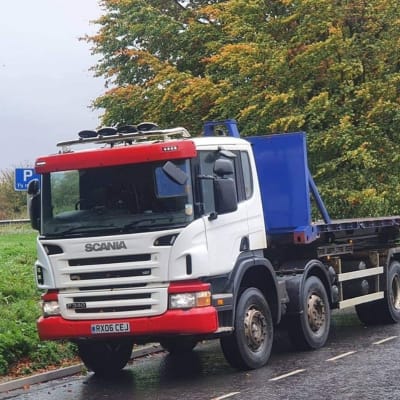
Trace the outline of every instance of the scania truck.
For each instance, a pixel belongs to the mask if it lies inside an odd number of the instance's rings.
[[[263,367],[269,359],[275,330],[279,327],[285,328],[296,349],[318,349],[325,345],[329,335],[332,310],[353,307],[364,324],[397,323],[400,319],[400,275],[399,216],[332,220],[319,194],[308,167],[305,132],[297,132],[241,138],[235,120],[206,122],[201,136],[193,137],[183,128],[162,129],[151,122],[80,132],[78,138],[59,143],[59,153],[38,158],[34,166],[41,179],[31,181],[28,188],[31,224],[38,232],[35,270],[36,284],[42,291],[42,315],[36,323],[41,340],[70,340],[77,344],[79,355],[88,368],[98,374],[111,374],[124,368],[131,355],[133,344],[159,342],[170,353],[191,351],[199,341],[218,337],[225,359],[236,368],[245,370]]]

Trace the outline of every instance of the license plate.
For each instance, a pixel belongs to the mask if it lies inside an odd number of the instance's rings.
[[[121,323],[116,323],[96,324],[92,324],[91,327],[91,333],[95,335],[96,334],[106,334],[115,333],[113,334],[125,333],[130,332],[130,324],[125,322],[119,322]]]

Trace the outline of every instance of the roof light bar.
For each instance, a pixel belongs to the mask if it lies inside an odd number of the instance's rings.
[[[143,129],[135,131],[135,127],[133,125],[129,125],[118,128],[102,128],[97,131],[93,131],[87,130],[79,132],[79,139],[75,140],[65,141],[57,143],[58,147],[91,143],[97,143],[99,144],[108,143],[112,145],[116,143],[122,143],[131,144],[137,141],[144,140],[166,140],[171,138],[171,136],[177,136],[183,138],[187,138],[191,137],[189,133],[185,128],[181,127],[166,129],[156,129],[157,125],[150,123],[143,123],[136,126]]]

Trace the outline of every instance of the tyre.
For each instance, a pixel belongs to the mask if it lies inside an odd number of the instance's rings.
[[[330,322],[331,315],[329,301],[325,288],[320,279],[315,276],[310,276],[305,282],[300,298],[303,312],[291,319],[289,323],[288,334],[291,341],[296,348],[302,350],[317,349],[324,346],[329,335],[330,327]]]
[[[193,350],[198,343],[197,339],[190,337],[180,336],[182,337],[177,337],[165,338],[160,341],[160,345],[171,354],[182,354],[187,353]]]
[[[220,341],[223,353],[227,361],[235,368],[242,370],[256,369],[266,364],[270,356],[273,339],[273,325],[271,313],[268,303],[262,293],[257,288],[247,288],[241,295],[237,304],[236,311],[233,334],[221,338]]]
[[[114,375],[124,368],[130,358],[132,353],[133,341],[124,339],[122,340],[87,340],[78,342],[78,354],[87,368],[97,374],[103,376]]]
[[[389,267],[387,281],[387,288],[384,299],[378,301],[357,305],[355,308],[360,321],[367,325],[387,324],[400,322],[400,263],[397,261],[393,261]]]

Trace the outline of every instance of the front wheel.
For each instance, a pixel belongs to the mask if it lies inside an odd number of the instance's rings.
[[[331,313],[327,294],[325,288],[320,279],[315,276],[310,276],[305,282],[304,286],[300,294],[300,298],[302,303],[302,312],[290,321],[288,333],[291,341],[297,349],[305,350],[312,349],[317,349],[324,346],[328,338],[330,327],[330,319]]]
[[[273,325],[272,318],[269,306],[263,294],[257,288],[247,288],[241,295],[237,304],[235,321],[233,334],[221,338],[220,343],[226,360],[234,367],[242,370],[255,369],[261,367],[266,364],[270,356],[273,339]]]
[[[119,372],[126,365],[132,354],[133,342],[128,339],[122,339],[118,340],[86,340],[77,342],[78,348],[78,354],[87,368],[97,374],[102,376],[113,375]]]

